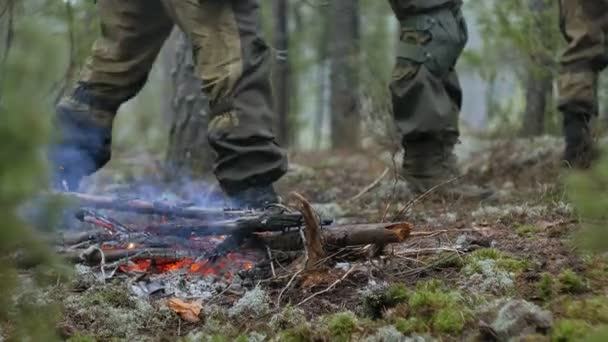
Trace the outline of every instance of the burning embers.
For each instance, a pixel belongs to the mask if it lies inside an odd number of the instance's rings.
[[[72,193],[64,194],[82,207],[76,218],[95,229],[90,231],[65,234],[61,240],[64,256],[73,262],[87,265],[100,272],[105,279],[122,274],[135,279],[148,278],[150,283],[136,281],[146,294],[156,289],[159,281],[185,294],[218,292],[209,284],[236,284],[235,279],[248,280],[277,278],[289,273],[289,263],[295,260],[306,260],[305,268],[317,267],[316,252],[343,251],[350,247],[374,245],[380,246],[402,242],[410,235],[411,225],[403,222],[337,226],[328,226],[331,222],[318,219],[307,201],[300,196],[296,196],[308,209],[306,215],[283,206],[277,205],[262,211],[204,208],[187,205],[183,206]]]

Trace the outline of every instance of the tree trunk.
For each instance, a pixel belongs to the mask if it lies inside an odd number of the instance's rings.
[[[278,124],[277,135],[279,143],[286,147],[291,143],[289,112],[290,90],[290,64],[288,58],[289,39],[288,28],[288,0],[274,0],[273,12],[275,20],[274,39],[274,44],[276,51],[276,55],[274,75],[275,110],[278,117]]]
[[[321,18],[323,21],[323,28],[321,38],[318,42],[318,65],[317,74],[318,90],[316,108],[316,113],[313,132],[315,149],[319,150],[323,144],[323,130],[325,121],[326,105],[327,81],[329,53],[329,37],[330,29],[329,27],[331,18],[328,11],[323,11]]]
[[[358,0],[331,0],[331,43],[330,52],[331,64],[330,79],[331,97],[330,101],[331,113],[331,124],[332,148],[351,148],[359,146],[360,117],[359,112],[359,77],[358,73],[359,51],[359,5]]]
[[[182,31],[176,30],[171,37],[168,46],[172,58],[167,58],[172,86],[169,107],[171,111],[171,126],[169,136],[169,144],[166,157],[167,165],[166,175],[169,180],[180,179],[192,177],[199,178],[209,175],[212,169],[214,156],[207,139],[207,127],[209,119],[208,99],[202,92],[201,79],[196,76],[191,44]]]
[[[545,133],[545,126],[548,98],[552,90],[553,78],[549,72],[534,70],[530,70],[527,77],[525,86],[526,98],[526,106],[524,114],[522,130],[522,135],[527,136],[539,136]],[[539,66],[533,66],[533,68],[539,68]]]
[[[538,136],[544,134],[548,100],[552,92],[553,77],[551,64],[553,63],[552,58],[548,52],[549,49],[543,46],[537,46],[530,54],[526,72],[525,87],[526,106],[524,111],[523,124],[521,133],[525,136]],[[550,8],[548,2],[544,0],[529,0],[528,6],[533,16],[536,24],[530,33],[536,36],[537,40],[542,42],[547,33],[543,31],[544,26],[542,22],[544,12]]]

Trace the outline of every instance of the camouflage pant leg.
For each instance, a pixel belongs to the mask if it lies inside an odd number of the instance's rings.
[[[177,23],[192,40],[198,71],[203,81],[203,88],[210,96],[211,120],[209,124],[209,141],[217,153],[215,173],[220,183],[228,193],[237,192],[247,187],[272,183],[285,173],[287,164],[286,153],[276,144],[273,130],[272,92],[270,82],[270,50],[262,38],[258,0],[189,1],[185,0],[165,0],[166,5]]]
[[[598,73],[605,68],[608,63],[608,0],[560,0],[560,24],[563,35],[569,44],[561,59],[561,68],[558,82],[559,94],[559,108],[562,112],[571,114],[596,116],[598,112]]]
[[[70,169],[82,176],[95,172],[109,161],[111,153],[111,131],[113,119],[120,105],[138,93],[145,82],[154,61],[164,41],[169,34],[173,25],[159,0],[98,0],[101,26],[101,35],[96,41],[89,57],[73,90],[60,101],[54,121],[59,133],[58,141],[51,149],[49,157],[57,170]]]
[[[401,24],[400,46],[390,88],[392,95],[394,117],[400,132],[405,138],[431,134],[442,135],[447,132],[458,135],[458,124],[459,114],[462,103],[462,92],[454,67],[467,41],[467,28],[460,9],[461,1],[439,0],[432,1],[410,0],[390,0],[391,5]]]

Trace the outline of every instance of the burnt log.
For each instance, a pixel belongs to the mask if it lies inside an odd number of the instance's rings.
[[[412,224],[402,222],[396,223],[388,223],[330,226],[321,230],[323,245],[326,250],[334,250],[350,246],[373,245],[384,246],[391,243],[398,243],[402,242],[408,238],[412,228]],[[299,232],[291,232],[283,234],[277,234],[259,235],[257,238],[263,243],[274,249],[286,251],[300,250],[304,247]]]

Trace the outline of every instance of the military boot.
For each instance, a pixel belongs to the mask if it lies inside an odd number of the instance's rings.
[[[567,167],[582,169],[589,168],[594,160],[598,157],[598,152],[595,145],[590,125],[590,117],[587,115],[573,114],[568,113],[564,115],[564,135],[566,144],[563,157]]]
[[[273,204],[279,203],[279,198],[275,191],[273,185],[269,185],[249,187],[240,191],[228,192],[230,206],[236,209],[263,209]]]
[[[109,161],[111,156],[111,125],[102,125],[93,119],[97,113],[91,110],[88,106],[65,100],[56,107],[57,112],[54,121],[54,127],[58,135],[56,140],[49,145],[48,158],[51,165],[51,179],[54,189],[61,191],[67,190],[72,191],[77,190],[81,179],[95,172]],[[110,118],[111,114],[102,113]]]
[[[456,163],[456,158],[453,152],[454,145],[456,141],[455,137],[450,137],[440,138],[426,135],[413,138],[412,137],[404,138],[403,176],[408,183],[411,190],[416,193],[423,193],[440,184],[451,180],[458,177],[458,171]]]
[[[457,165],[457,159],[454,153],[454,147],[458,141],[457,134],[449,133],[436,136],[428,135],[414,137],[406,137],[403,142],[405,150],[403,161],[403,175],[411,191],[416,194],[421,194],[432,191],[443,196],[477,199],[487,199],[493,195],[493,191],[473,185],[464,184],[460,178],[461,174]]]

